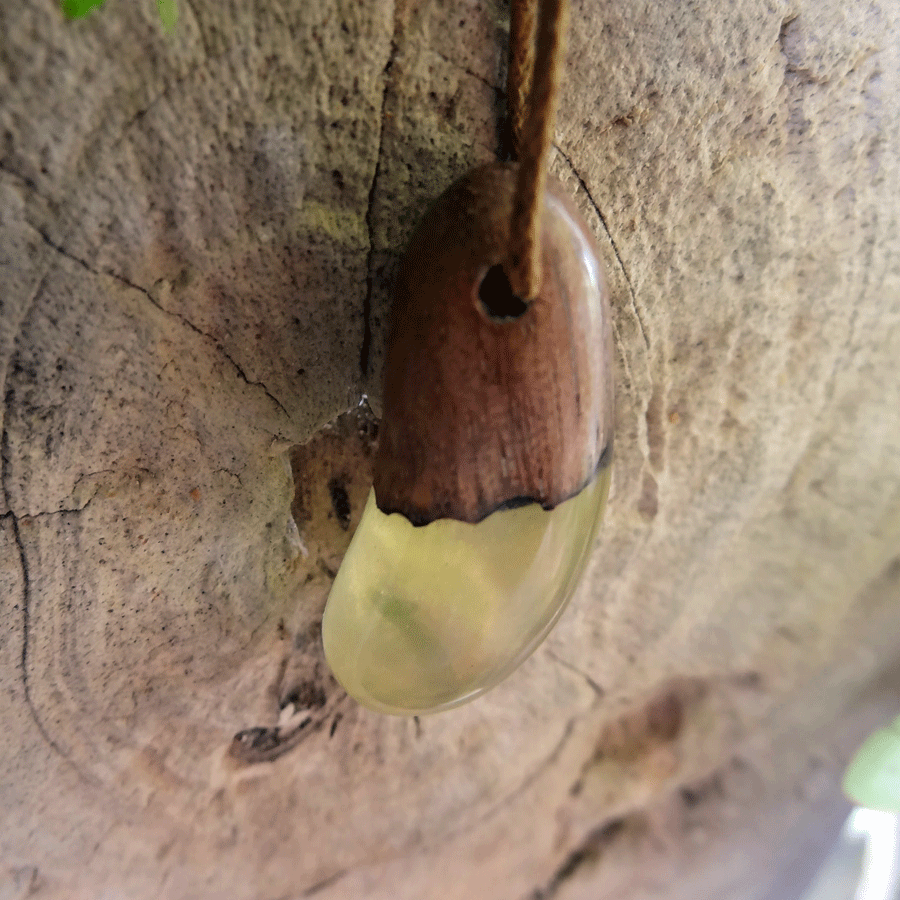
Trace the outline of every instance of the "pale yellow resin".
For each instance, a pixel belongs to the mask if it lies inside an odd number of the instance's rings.
[[[403,515],[381,513],[371,491],[363,516],[332,587],[323,618],[323,640],[327,661],[344,688],[363,705],[382,712],[409,715],[446,709],[471,699],[504,679],[535,649],[556,621],[574,590],[594,540],[608,492],[610,468],[606,468],[576,496],[549,511],[534,503],[492,514],[476,525],[445,519],[415,528]]]

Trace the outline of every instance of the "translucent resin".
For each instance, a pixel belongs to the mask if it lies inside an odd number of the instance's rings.
[[[446,709],[471,699],[503,680],[536,648],[560,615],[576,586],[593,543],[608,493],[610,471],[607,466],[579,494],[548,512],[536,503],[496,512],[474,525],[444,518],[417,528],[400,514],[385,515],[378,509],[373,491],[331,590],[323,618],[323,639],[327,661],[344,688],[363,705],[381,712],[410,715]]]

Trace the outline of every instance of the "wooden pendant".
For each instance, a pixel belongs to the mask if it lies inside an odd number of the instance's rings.
[[[394,714],[416,714],[450,708],[479,695],[512,672],[545,637],[573,593],[590,552],[608,492],[613,423],[610,325],[606,292],[593,239],[560,186],[548,184],[541,216],[542,272],[540,290],[528,304],[512,294],[504,270],[516,167],[497,163],[479,168],[456,183],[434,204],[415,233],[399,270],[385,370],[384,409],[372,493],[330,594],[323,619],[323,644],[334,674],[352,696],[371,709]]]
[[[527,305],[512,294],[501,264],[506,260],[515,180],[515,165],[496,163],[478,168],[454,184],[429,210],[413,237],[398,273],[385,369],[384,410],[373,479],[378,506],[385,513],[398,512],[417,525],[445,518],[474,523],[505,505],[534,501],[549,510],[580,491],[611,456],[613,432],[613,392],[608,301],[593,237],[559,183],[548,182],[541,224],[542,276],[539,294]]]

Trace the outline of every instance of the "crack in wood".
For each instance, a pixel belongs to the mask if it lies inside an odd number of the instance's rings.
[[[646,348],[649,354],[650,345],[646,329],[637,303],[635,291],[617,245],[612,235],[605,217],[593,197],[584,179],[574,165],[571,159],[559,145],[554,143],[554,147],[566,163],[586,195],[588,200],[596,214],[608,238],[629,291],[632,308],[635,316]]]
[[[235,45],[228,45],[218,53],[212,54],[200,18],[196,12],[192,0],[186,0],[185,4],[190,12],[196,24],[202,49],[202,58],[190,65],[186,71],[165,84],[161,90],[144,103],[129,119],[122,128],[119,135],[111,145],[111,149],[117,149],[127,137],[132,128],[148,114],[160,101],[170,98],[176,90],[189,81],[200,71],[223,58],[232,50]]]
[[[350,869],[342,869],[329,876],[320,880],[305,890],[300,896],[304,898],[311,897],[332,885],[349,873]]]
[[[83,781],[90,782],[79,767],[49,733],[38,713],[32,694],[29,671],[32,587],[28,560],[20,528],[19,517],[12,511],[11,498],[7,484],[7,474],[9,462],[9,442],[8,431],[4,426],[0,440],[0,486],[8,511],[0,519],[10,519],[12,526],[12,531],[19,558],[19,563],[22,576],[22,643],[19,662],[24,701],[30,716],[40,735],[49,747],[74,770]],[[6,420],[13,391],[7,391],[4,401],[4,423]]]
[[[18,181],[32,193],[37,197],[47,202],[49,199],[41,194],[35,181],[31,178],[22,174],[9,166],[5,159],[0,158],[0,172],[3,172],[12,178]]]
[[[382,72],[384,83],[380,114],[378,146],[375,165],[368,195],[365,219],[369,246],[366,263],[366,290],[363,306],[364,329],[360,350],[360,369],[363,379],[368,375],[371,351],[372,332],[371,311],[375,277],[375,236],[374,207],[380,172],[384,143],[387,104],[392,83],[391,74],[398,48],[397,37],[399,30],[399,13],[395,2],[392,15],[393,21],[393,28],[387,61]]]
[[[475,826],[486,822],[503,810],[525,793],[540,779],[542,775],[557,763],[573,733],[578,717],[574,716],[567,721],[561,735],[550,752],[527,774],[517,786],[482,813],[458,828],[452,828],[442,835],[441,840],[445,842],[460,836]],[[426,844],[423,849],[432,849],[437,846],[437,842]]]
[[[562,667],[570,671],[584,680],[599,699],[604,696],[605,692],[601,686],[590,676],[585,672],[573,664],[559,657],[554,651],[547,649],[546,652],[549,657]]]
[[[615,818],[591,830],[585,838],[569,853],[545,885],[534,890],[530,895],[529,900],[553,900],[563,885],[585,866],[596,862],[625,829],[628,822],[623,818]]]
[[[32,513],[20,514],[10,513],[20,520],[32,521],[59,515],[77,515],[84,511],[90,504],[92,497],[87,500],[83,506],[72,508],[62,508],[54,510],[44,510]]]
[[[440,59],[455,69],[480,82],[500,97],[503,98],[507,95],[504,88],[492,83],[486,78],[459,63],[439,50],[430,47],[430,52],[434,53]]]
[[[98,277],[108,277],[146,296],[153,305],[162,312],[180,321],[194,332],[214,345],[216,349],[231,365],[240,379],[249,386],[260,388],[285,416],[290,418],[290,413],[286,408],[269,390],[263,382],[251,380],[243,369],[232,357],[221,343],[198,327],[186,317],[163,306],[153,295],[151,291],[112,270],[101,270],[94,267],[82,258],[72,253],[56,242],[41,228],[37,227],[31,223],[27,223],[43,240],[53,250],[84,268],[88,272]]]

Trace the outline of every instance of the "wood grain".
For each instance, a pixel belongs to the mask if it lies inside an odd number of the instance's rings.
[[[517,167],[498,163],[480,167],[457,182],[434,203],[414,235],[399,267],[385,367],[384,409],[374,483],[379,509],[401,513],[418,525],[443,517],[475,523],[509,502],[535,501],[549,509],[579,492],[594,476],[602,458],[608,463],[612,451],[613,411],[612,354],[607,290],[594,239],[559,183],[550,184],[541,217],[543,256],[541,292],[516,317],[495,317],[485,306],[483,285],[486,274],[506,260]]]
[[[366,394],[379,417],[392,277],[421,213],[457,178],[494,157],[503,78],[506,3],[492,0],[184,0],[175,37],[163,33],[153,1],[106,3],[81,23],[65,22],[54,0],[2,0],[0,33],[0,896],[44,900],[270,900],[308,896],[321,900],[650,900],[755,898],[840,811],[840,768],[868,731],[896,717],[900,683],[900,378],[900,9],[897,4],[804,0],[667,3],[575,2],[552,169],[594,233],[609,281],[616,389],[616,457],[610,503],[584,582],[548,642],[507,682],[468,707],[415,723],[362,712],[328,680],[313,632],[361,500],[371,450],[308,440]],[[231,752],[237,734],[274,735],[282,752],[240,756]],[[330,485],[344,485],[352,510],[348,520]],[[291,447],[304,444],[306,461],[291,474]],[[359,364],[368,321],[368,372]]]

